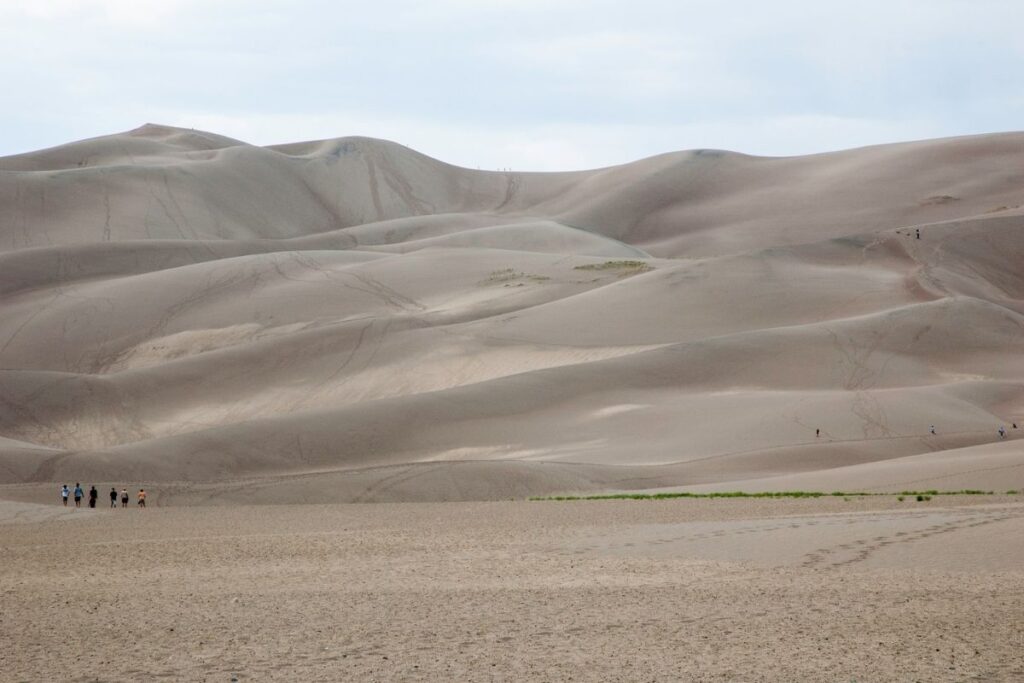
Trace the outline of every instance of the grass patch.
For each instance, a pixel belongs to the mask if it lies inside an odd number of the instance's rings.
[[[533,282],[544,282],[552,279],[547,276],[532,274],[528,274],[509,268],[496,270],[491,272],[487,278],[479,283],[484,286],[502,284],[506,286],[523,286],[523,281],[526,280]]]
[[[843,497],[845,501],[857,497],[873,497],[895,495],[891,492],[880,493],[874,492],[844,492],[840,491],[828,492],[805,491],[753,492],[733,491],[725,492],[695,493],[691,492],[639,493],[627,493],[584,495],[538,496],[529,498],[530,501],[570,501],[593,500],[659,500],[684,498],[701,499],[724,498],[804,498]],[[993,491],[963,489],[958,491],[940,491],[936,490],[916,491],[900,491],[897,500],[902,501],[907,497],[915,497],[919,501],[930,500],[932,496],[945,495],[994,495]]]
[[[1014,209],[1020,208],[1021,204],[1009,206],[1005,205],[998,206],[987,210],[985,213],[996,213],[1009,210]]]
[[[589,264],[577,266],[573,270],[590,271],[617,271],[622,275],[632,275],[650,271],[654,269],[650,265],[643,261],[633,260],[616,260],[614,261],[608,261],[598,264]]]
[[[565,496],[533,497],[528,500],[541,501],[605,500],[658,500],[680,498],[814,498],[829,496],[870,496],[879,494],[861,493],[792,491],[770,492],[752,492],[734,491],[729,492],[694,493],[690,492],[672,492],[648,494],[635,493],[605,494],[578,496]]]

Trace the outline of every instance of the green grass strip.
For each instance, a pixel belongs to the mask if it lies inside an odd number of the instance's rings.
[[[741,491],[700,493],[686,492],[669,492],[648,494],[642,493],[628,493],[588,495],[540,496],[528,498],[532,501],[567,501],[590,500],[658,500],[683,498],[799,498],[895,496],[981,495],[995,495],[994,491],[966,489],[955,491],[941,491],[935,490],[888,492],[883,493],[871,492],[844,492],[840,491],[830,492],[804,491],[746,492]],[[1018,491],[1007,491],[1005,495],[1016,495]]]

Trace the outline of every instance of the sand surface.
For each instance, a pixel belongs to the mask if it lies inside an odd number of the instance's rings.
[[[1024,677],[1021,651],[1024,623],[1024,505],[1018,496],[940,497],[921,503],[886,497],[848,500],[709,500],[251,506],[76,510],[14,502],[0,504],[0,681],[240,680],[705,681],[1015,681]]]
[[[162,490],[165,503],[504,500],[548,493],[673,488],[904,488],[903,482],[933,482],[924,488],[1024,488],[1024,408],[1024,134],[1008,133],[880,146],[804,157],[762,158],[711,149],[675,152],[611,168],[567,173],[491,172],[457,168],[387,141],[351,138],[259,147],[206,132],[147,125],[135,130],[0,159],[0,484],[112,483]]]
[[[457,168],[388,141],[348,138],[262,147],[201,131],[146,125],[136,130],[0,159],[0,680],[425,680],[1012,681],[1024,679],[1024,499],[1024,431],[1024,133],[1008,133],[880,146],[804,157],[762,158],[711,149],[675,152],[611,168],[567,173],[491,172]],[[986,490],[986,495],[781,499],[539,502],[529,496],[618,491],[927,491]],[[57,502],[60,484],[99,488],[100,510],[65,508]],[[103,508],[111,487],[148,490],[147,510]]]

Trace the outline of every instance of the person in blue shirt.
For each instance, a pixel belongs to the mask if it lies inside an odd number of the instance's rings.
[[[76,486],[74,490],[74,499],[76,507],[80,507],[81,502],[84,492],[80,484],[76,482]]]

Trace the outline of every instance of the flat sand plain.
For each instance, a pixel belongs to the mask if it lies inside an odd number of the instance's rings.
[[[669,681],[1010,681],[1024,678],[1022,627],[1024,623],[1024,503],[1019,496],[940,496],[924,503],[887,496],[866,499],[599,501],[285,505],[78,510],[8,500],[0,505],[0,675],[3,681],[249,680]]]

